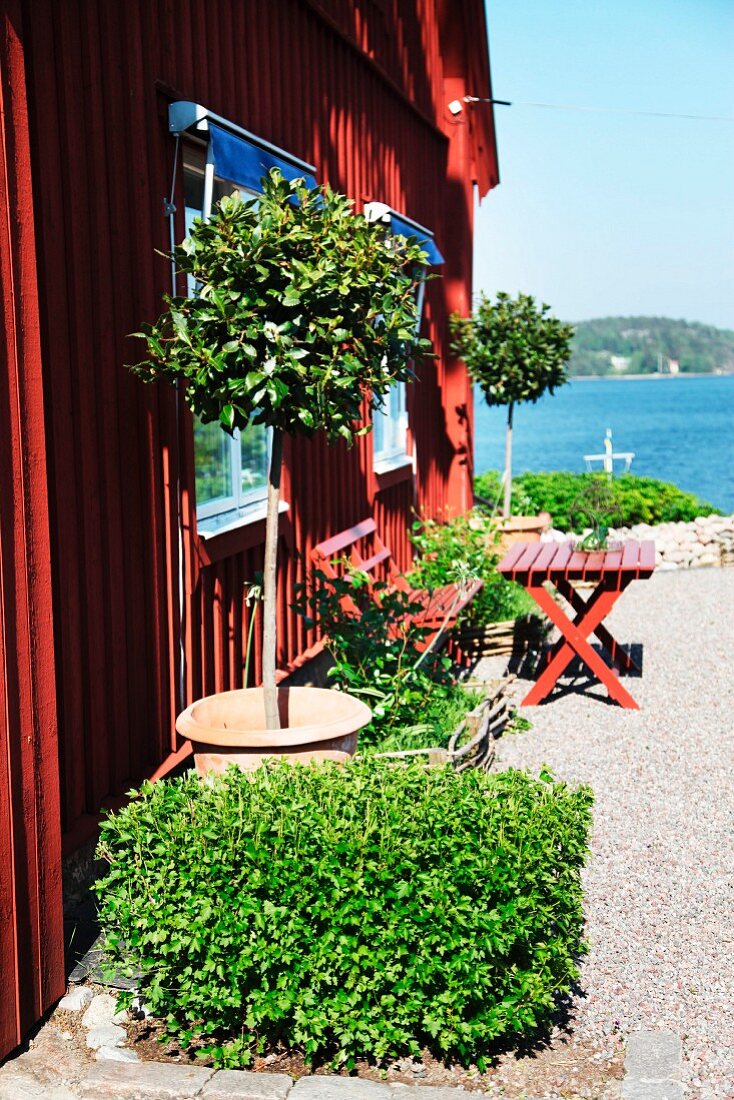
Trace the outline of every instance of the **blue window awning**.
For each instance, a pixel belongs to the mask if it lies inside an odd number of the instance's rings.
[[[188,133],[208,140],[216,172],[219,177],[255,192],[260,191],[262,178],[273,167],[278,167],[287,181],[303,177],[309,189],[316,186],[315,167],[305,162],[200,105],[190,101],[176,101],[169,105],[169,131],[178,136]]]
[[[268,174],[272,167],[277,167],[288,181],[301,177],[305,179],[306,187],[316,188],[316,181],[313,175],[304,171],[302,165],[278,153],[230,132],[211,122],[209,126],[210,141],[216,173],[221,178],[253,191],[260,191],[262,177]]]
[[[417,238],[422,248],[427,254],[431,265],[435,266],[445,263],[444,258],[436,245],[432,234],[423,227],[397,214],[390,212],[390,222],[392,234]]]

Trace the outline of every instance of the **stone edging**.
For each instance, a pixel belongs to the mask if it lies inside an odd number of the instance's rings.
[[[631,1034],[628,1040],[625,1062],[625,1075],[622,1087],[622,1100],[683,1100],[682,1073],[682,1040],[671,1031],[641,1031]]]
[[[664,570],[672,570],[722,565],[734,547],[734,516],[720,516],[712,515],[697,518],[689,522],[672,522],[655,525],[641,524],[609,530],[608,538],[613,539],[651,539],[655,540],[657,568]],[[552,528],[541,536],[542,541],[565,541],[571,536]]]
[[[255,1073],[239,1070],[218,1070],[159,1063],[130,1064],[99,1062],[91,1066],[79,1085],[79,1095],[85,1100],[287,1100],[392,1100],[411,1086],[392,1086],[362,1079],[324,1076],[307,1076],[295,1082],[287,1075]],[[457,1088],[416,1087],[420,1100],[457,1100]]]

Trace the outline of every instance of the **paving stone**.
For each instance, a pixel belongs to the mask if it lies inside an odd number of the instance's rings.
[[[62,1084],[54,1085],[39,1082],[34,1076],[23,1073],[14,1073],[0,1079],[0,1100],[79,1100],[79,1094],[70,1087]]]
[[[682,1084],[678,1082],[644,1081],[639,1079],[631,1080],[625,1079],[622,1085],[622,1100],[684,1100],[684,1094]]]
[[[94,995],[92,990],[86,986],[75,986],[59,1003],[58,1007],[63,1010],[68,1011],[77,1012],[84,1008],[92,1002]]]
[[[631,1080],[652,1081],[681,1081],[682,1045],[680,1038],[672,1032],[662,1031],[640,1031],[629,1035],[625,1059],[625,1077]]]
[[[117,1010],[116,1005],[116,998],[109,994],[102,994],[95,995],[81,1020],[86,1028],[96,1028],[111,1024]]]
[[[84,1069],[84,1059],[53,1024],[47,1024],[39,1033],[27,1050],[6,1061],[0,1069],[0,1083],[4,1083],[14,1077],[33,1080],[49,1093],[55,1088],[70,1085],[81,1076]]]
[[[288,1095],[288,1100],[350,1100],[395,1100],[396,1092],[387,1085],[356,1078],[317,1076],[308,1076],[298,1080]]]
[[[123,1045],[127,1038],[127,1034],[123,1028],[112,1024],[93,1028],[89,1030],[86,1039],[86,1045],[90,1048],[95,1050],[102,1047],[115,1047]]]
[[[237,1070],[223,1070],[215,1073],[199,1094],[202,1100],[265,1100],[284,1100],[288,1096],[293,1083],[291,1077],[281,1074],[256,1073]]]
[[[112,1047],[104,1046],[97,1049],[95,1057],[99,1061],[106,1061],[136,1063],[140,1061],[139,1056],[132,1050],[122,1047]]]
[[[80,1084],[80,1096],[86,1100],[192,1100],[200,1095],[202,1089],[214,1074],[212,1069],[174,1065],[163,1063],[141,1063],[134,1065],[111,1062],[97,1062],[90,1068]]]

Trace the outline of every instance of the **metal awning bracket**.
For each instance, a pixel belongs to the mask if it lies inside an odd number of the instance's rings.
[[[169,132],[176,136],[193,129],[204,131],[208,130],[208,118],[210,114],[202,105],[189,101],[177,101],[169,104]]]

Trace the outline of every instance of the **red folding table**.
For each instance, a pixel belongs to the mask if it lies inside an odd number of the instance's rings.
[[[548,661],[522,705],[537,705],[549,694],[575,653],[606,687],[610,696],[624,708],[638,709],[638,705],[619,680],[619,670],[640,672],[632,658],[602,623],[621,594],[633,580],[650,578],[655,568],[655,545],[653,541],[626,540],[619,548],[596,552],[578,551],[571,542],[515,543],[498,565],[499,572],[523,585],[562,634],[552,650]],[[576,613],[572,621],[544,585],[550,582]],[[591,633],[595,635],[611,659],[611,668],[587,640]],[[585,601],[573,582],[591,582],[596,586]]]

